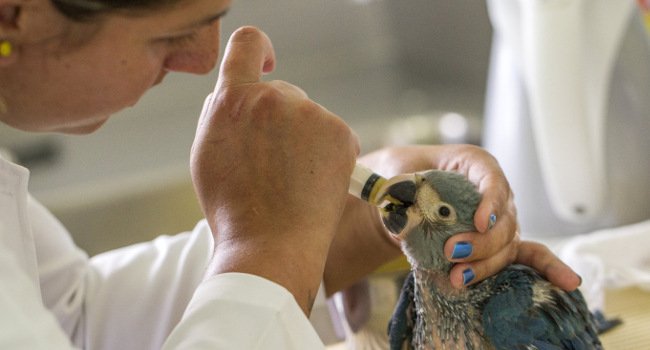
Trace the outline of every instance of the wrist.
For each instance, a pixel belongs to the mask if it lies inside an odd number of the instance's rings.
[[[299,235],[300,239],[285,237],[290,235],[284,235],[267,240],[263,235],[259,237],[240,237],[216,242],[214,255],[206,277],[228,272],[235,272],[251,274],[261,277],[280,285],[292,293],[296,301],[306,315],[310,314],[311,308],[319,288],[322,279],[329,243],[321,243],[317,240],[304,239],[306,230]],[[321,233],[313,232],[308,235],[318,235]]]
[[[398,242],[391,237],[384,227],[377,209],[358,199],[350,196],[336,235],[329,252],[324,278],[326,292],[328,296],[350,286],[382,265],[402,255]]]

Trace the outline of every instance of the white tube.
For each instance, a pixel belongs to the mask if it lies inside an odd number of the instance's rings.
[[[386,180],[386,179],[364,166],[357,163],[352,174],[349,189],[349,193],[354,196],[370,203],[370,204],[377,205],[376,198],[379,189]]]

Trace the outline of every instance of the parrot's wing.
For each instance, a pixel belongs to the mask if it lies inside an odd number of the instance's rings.
[[[411,271],[406,277],[400,293],[400,296],[395,309],[388,325],[388,334],[391,350],[411,349],[411,341],[415,322],[416,314],[414,302],[414,277]]]
[[[568,293],[554,286],[540,276],[532,269],[519,265],[513,265],[501,272],[491,281],[494,295],[487,300],[482,311],[482,318],[485,335],[497,349],[602,349],[593,318],[582,295],[578,290]]]

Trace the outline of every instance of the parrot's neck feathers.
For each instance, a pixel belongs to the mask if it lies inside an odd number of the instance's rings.
[[[412,267],[432,271],[437,271],[445,274],[449,273],[453,265],[444,255],[444,244],[450,235],[442,228],[423,221],[419,228],[411,232],[402,242],[401,247],[409,262]]]
[[[449,270],[445,271],[423,268],[414,265],[412,268],[416,282],[420,282],[421,284],[425,284],[429,287],[431,287],[439,294],[452,297],[462,292],[452,286],[449,277]]]
[[[443,256],[432,256],[430,260],[429,260],[424,263],[419,261],[408,254],[410,252],[406,251],[406,258],[410,265],[412,270],[418,270],[425,271],[432,274],[439,274],[448,276],[454,264],[450,262]]]
[[[487,296],[477,290],[455,289],[451,284],[447,273],[433,270],[418,268],[413,268],[414,284],[415,309],[418,315],[414,335],[413,344],[431,344],[433,349],[465,349],[469,350],[486,349],[482,334],[483,328],[476,316],[479,312],[475,306]]]

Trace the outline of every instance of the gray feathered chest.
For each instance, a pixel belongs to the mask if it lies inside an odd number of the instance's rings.
[[[593,318],[580,292],[566,292],[554,286],[529,267],[518,265],[511,265],[498,274],[463,290],[455,291],[440,280],[446,276],[426,271],[414,269],[405,282],[400,301],[389,327],[391,349],[443,350],[448,349],[526,349],[554,350],[565,349],[602,349]]]
[[[436,280],[447,276],[437,275],[427,270],[413,270],[414,285],[413,298],[415,314],[414,334],[411,343],[418,345],[422,349],[493,349],[482,345],[485,343],[483,328],[480,321],[481,308],[485,300],[490,296],[491,290],[484,285],[480,285],[465,292],[445,293],[438,286]]]

